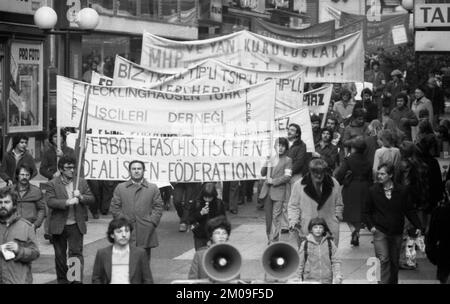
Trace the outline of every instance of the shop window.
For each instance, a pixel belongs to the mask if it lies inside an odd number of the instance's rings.
[[[43,105],[43,50],[42,43],[19,41],[14,41],[11,45],[9,90],[7,91],[8,97],[8,132],[42,131],[42,121],[43,117],[42,113]]]
[[[161,12],[163,20],[172,23],[184,23],[182,24],[188,23],[193,24],[197,19],[197,11],[195,3],[195,0],[164,0],[161,4]],[[180,1],[180,9],[178,12],[178,1]]]
[[[148,0],[146,1],[141,1],[141,16],[144,18],[157,18],[158,16],[158,11],[159,1],[161,0]]]
[[[111,15],[113,15],[114,11],[113,10],[113,1],[109,0],[89,0],[89,5],[94,9],[100,14]]]
[[[113,78],[115,56],[118,55],[134,62],[139,63],[141,52],[142,37],[136,37],[113,35],[106,35],[94,34],[87,36],[83,36],[82,45],[83,54],[82,55],[82,71],[83,73],[82,80],[90,83],[92,75],[92,71]]]
[[[137,14],[137,0],[116,0],[116,7],[117,15],[120,16],[136,16]]]

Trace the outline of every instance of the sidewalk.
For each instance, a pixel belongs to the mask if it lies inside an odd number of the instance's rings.
[[[169,211],[165,211],[158,229],[160,246],[152,250],[151,268],[155,282],[166,284],[176,280],[186,280],[194,254],[193,243],[191,234],[178,233],[176,226],[178,219],[176,213],[173,208]],[[263,280],[265,275],[261,261],[262,254],[267,245],[267,241],[265,233],[264,211],[255,211],[255,203],[240,205],[238,215],[227,214],[232,224],[232,231],[229,242],[238,249],[242,257],[241,279],[246,280]],[[374,252],[371,234],[365,230],[361,231],[360,246],[355,248],[350,245],[351,234],[347,225],[342,223],[340,227],[340,241],[338,253],[341,259],[341,270],[344,277],[343,284],[375,284],[375,282],[369,282],[366,277],[370,266],[366,265],[368,258],[374,256]],[[105,247],[109,244],[105,237],[106,227],[112,216],[103,216],[97,220],[89,219],[87,233],[84,239],[85,275],[84,282],[89,283],[96,252],[98,248]],[[41,257],[33,263],[34,284],[48,283],[55,283],[55,279],[53,247],[43,239],[42,230],[38,234]],[[435,278],[435,267],[429,263],[423,254],[418,252],[418,261],[419,267],[415,270],[400,270],[400,284],[435,284],[439,282]],[[288,236],[284,233],[283,240]]]

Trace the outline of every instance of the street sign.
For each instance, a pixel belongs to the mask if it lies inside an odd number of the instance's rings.
[[[428,27],[426,28],[439,27],[450,27],[450,3],[443,3],[441,4],[416,4],[414,11],[414,26],[417,28],[421,28]]]
[[[450,31],[415,31],[415,51],[432,52],[446,52],[450,51]]]

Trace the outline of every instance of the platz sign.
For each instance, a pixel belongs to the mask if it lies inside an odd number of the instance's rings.
[[[450,27],[450,3],[443,3],[441,4],[416,4],[414,10],[414,24],[415,28],[420,28],[443,27]]]

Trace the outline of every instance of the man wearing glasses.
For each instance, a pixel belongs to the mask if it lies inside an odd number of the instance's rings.
[[[47,185],[46,194],[48,207],[52,210],[49,221],[49,232],[52,236],[55,255],[55,260],[57,279],[58,284],[65,284],[69,283],[68,277],[71,277],[73,283],[82,283],[82,278],[84,261],[82,252],[83,248],[83,235],[86,234],[86,225],[87,205],[94,203],[94,198],[85,180],[80,177],[79,184],[79,189],[75,189],[74,181],[75,175],[75,166],[76,162],[74,158],[69,156],[64,156],[59,159],[58,166],[60,176],[55,176]],[[73,264],[73,268],[68,276],[67,257],[67,246],[70,259],[74,257],[78,259]]]

